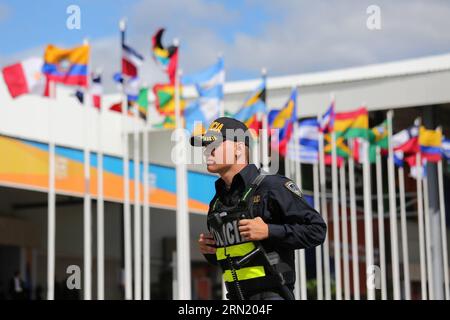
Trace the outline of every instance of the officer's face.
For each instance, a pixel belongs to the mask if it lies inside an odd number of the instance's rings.
[[[236,163],[236,149],[235,142],[226,140],[222,142],[214,144],[214,143],[207,146],[204,151],[204,154],[207,166],[207,170],[212,173],[219,173],[226,171],[233,165]]]

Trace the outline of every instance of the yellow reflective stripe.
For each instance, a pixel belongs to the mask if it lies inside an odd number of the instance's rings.
[[[242,268],[237,270],[236,269],[236,273],[239,281],[243,280],[247,280],[255,278],[264,277],[265,275],[264,267],[262,266],[253,266],[251,267]],[[225,282],[234,282],[233,277],[231,271],[232,270],[225,270],[223,274],[223,278]]]
[[[226,247],[226,253],[232,257],[238,257],[243,256],[251,252],[255,247],[254,243],[252,242],[247,242],[245,243],[239,244]],[[217,260],[222,260],[226,259],[225,253],[225,249],[224,247],[220,247],[216,249],[216,256]]]

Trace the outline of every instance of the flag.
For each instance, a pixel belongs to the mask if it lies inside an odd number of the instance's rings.
[[[404,153],[401,151],[394,151],[394,164],[398,167],[403,167],[404,165]]]
[[[178,47],[173,45],[166,48],[162,44],[162,37],[165,30],[163,27],[156,32],[152,38],[152,50],[153,56],[155,60],[163,69],[168,75],[171,84],[174,84],[178,61]]]
[[[336,102],[332,101],[329,107],[321,119],[320,125],[319,127],[321,132],[326,133],[333,131],[335,116],[335,103]]]
[[[140,88],[140,79],[137,77],[126,79],[123,76],[120,72],[118,72],[113,75],[113,80],[117,83],[124,86],[124,91],[127,96],[128,101],[135,101],[137,100]]]
[[[240,109],[233,117],[238,120],[246,124],[248,128],[261,128],[261,124],[257,121],[256,114],[260,112],[265,113],[266,111],[265,98],[266,100],[266,84],[264,78],[256,89],[248,96],[243,105]],[[255,131],[258,133],[259,129]]]
[[[426,158],[421,158],[422,160],[422,164],[418,166],[416,166],[416,157],[415,155],[413,156],[409,156],[409,157],[405,159],[408,163],[410,167],[410,176],[416,180],[419,173],[420,172],[422,176],[420,177],[425,178],[427,174],[427,164],[428,162]]]
[[[336,138],[336,155],[339,157],[343,158],[347,158],[350,154],[350,150],[345,141],[344,137],[340,136],[342,137]],[[332,138],[330,134],[325,134],[324,137],[324,152],[331,155],[332,151]]]
[[[138,68],[142,63],[144,59],[142,55],[141,55],[135,50],[129,46],[124,43],[122,43],[122,75],[133,78],[136,78],[138,75]]]
[[[51,81],[68,85],[72,85],[86,87],[88,84],[88,66],[90,46],[84,45],[70,49],[65,49],[59,48],[53,45],[48,45],[45,51],[44,58],[44,64],[42,68],[42,71],[45,75],[47,79],[47,83]],[[46,90],[46,96],[48,96],[48,87]]]
[[[381,151],[385,153],[388,148],[388,120],[385,120],[384,122],[368,131],[368,141],[370,142],[369,151],[369,162],[372,163],[376,162],[376,150],[378,146]],[[359,158],[360,154],[360,147],[359,145],[361,141],[360,139],[355,139],[354,141],[353,156],[356,161],[361,162]]]
[[[297,159],[302,163],[306,163],[313,164],[318,163],[319,155],[319,122],[315,119],[308,119],[300,122],[298,129],[298,135],[295,139],[293,145],[295,149],[288,153],[295,155],[295,151],[299,152]]]
[[[450,139],[443,138],[442,141],[442,154],[447,161],[450,160]]]
[[[362,107],[358,109],[353,111],[336,113],[334,119],[333,130],[338,138],[342,136],[346,138],[355,138],[359,137],[369,139],[368,112],[366,107]]]
[[[154,128],[165,129],[175,129],[176,125],[175,120],[175,116],[173,115],[166,115],[164,119],[161,123],[153,125]]]
[[[153,86],[153,90],[155,97],[155,104],[156,108],[160,114],[167,115],[175,115],[175,87],[171,84],[157,84]],[[180,111],[183,111],[185,107],[185,101],[182,97],[182,86],[180,86]]]
[[[148,100],[148,89],[146,88],[141,88],[139,92],[138,99],[137,98],[136,104],[138,108],[139,115],[143,120],[147,120],[148,106],[149,105]]]
[[[45,79],[42,73],[43,59],[38,57],[33,57],[15,64],[7,66],[2,69],[2,72],[5,83],[12,98],[15,98],[24,94],[32,94],[43,95],[45,88]]]
[[[296,115],[297,113],[296,108],[297,92],[296,88],[293,89],[289,98],[285,105],[282,109],[278,110],[273,110],[269,112],[268,116],[268,120],[269,128],[274,129],[278,129],[278,151],[280,155],[285,156],[287,143],[291,136],[293,128],[293,124],[296,120]],[[271,141],[274,142],[274,140]]]
[[[93,73],[92,76],[91,86],[90,93],[92,97],[93,101],[93,106],[99,109],[101,108],[101,97],[103,93],[103,90],[101,78],[101,74],[97,73]]]
[[[426,159],[430,162],[437,162],[441,160],[441,154],[442,134],[442,130],[427,130],[425,127],[421,126],[419,130],[419,142],[420,150],[422,154],[422,157]]]
[[[127,96],[128,101],[137,101],[139,93],[140,87],[140,79],[136,77],[126,80],[125,79],[124,89],[125,93]]]
[[[112,104],[109,109],[111,111],[122,113],[122,102],[119,102]],[[133,110],[132,112],[133,102],[129,101],[128,102],[127,107],[129,116],[133,116]]]
[[[208,127],[211,122],[219,116],[220,107],[223,100],[223,89],[225,78],[224,63],[222,58],[219,58],[216,64],[196,74],[188,76],[184,76],[181,80],[183,85],[195,85],[199,98],[188,106],[184,112],[185,124],[187,129],[192,133],[194,130],[194,124],[200,125],[203,127]]]
[[[97,107],[95,108],[100,109],[101,105],[101,98],[103,91],[102,85],[101,82],[101,76],[102,75],[93,73],[91,76],[90,93],[90,94],[92,98],[92,106]],[[84,91],[81,89],[77,89],[75,95],[81,104],[85,103],[84,102]]]
[[[384,150],[388,149],[388,121],[387,118],[384,122],[377,126],[373,128],[369,131],[369,140],[371,144],[379,147]]]
[[[394,151],[401,151],[407,154],[416,154],[419,150],[418,140],[419,128],[418,124],[420,120],[416,119],[413,126],[412,126],[397,133],[392,136],[392,141],[391,141]]]

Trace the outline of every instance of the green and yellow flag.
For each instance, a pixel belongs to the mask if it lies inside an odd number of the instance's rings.
[[[146,88],[141,88],[139,92],[138,98],[136,102],[139,114],[139,115],[142,119],[147,120],[148,108],[148,89]]]
[[[170,84],[157,84],[153,87],[153,91],[155,96],[155,104],[156,108],[160,114],[167,115],[175,115],[175,89],[174,85]],[[182,96],[182,86],[180,86],[179,95],[180,93],[180,109],[181,113],[184,110],[186,103]]]

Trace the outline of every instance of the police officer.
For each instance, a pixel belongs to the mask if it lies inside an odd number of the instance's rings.
[[[204,154],[208,171],[220,175],[215,184],[216,193],[210,203],[208,215],[208,227],[209,233],[201,234],[198,241],[200,250],[211,264],[221,265],[229,299],[268,300],[292,299],[295,279],[294,250],[314,247],[323,243],[327,227],[320,214],[308,205],[295,183],[281,175],[267,175],[255,186],[255,182],[261,174],[254,164],[249,164],[249,143],[251,136],[246,125],[236,119],[221,117],[212,122],[207,131],[202,135],[191,136],[191,145],[205,147]],[[223,212],[227,212],[251,193],[250,199],[245,199],[250,212],[247,217],[230,221],[214,227],[209,218],[217,212],[219,219],[224,216]],[[267,255],[250,259],[245,265],[236,267],[233,262],[247,255],[255,249],[258,244]],[[270,257],[272,268],[264,257]]]

